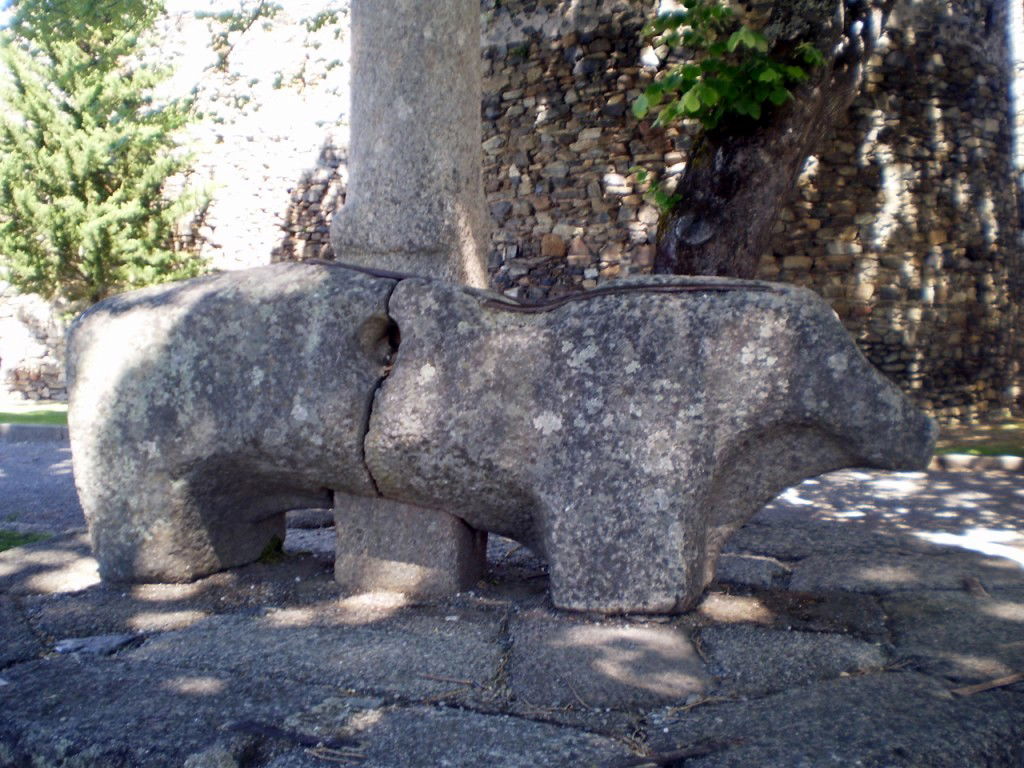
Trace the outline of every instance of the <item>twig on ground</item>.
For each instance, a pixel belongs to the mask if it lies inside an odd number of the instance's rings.
[[[452,689],[421,699],[421,703],[426,704],[431,704],[441,702],[464,693],[468,690],[466,686]]]
[[[563,678],[566,684],[574,696],[580,704],[582,706],[586,709],[592,709],[589,704],[586,703],[570,680]]]
[[[474,681],[446,676],[422,673],[415,676],[424,679],[455,684],[472,687],[480,685]]]
[[[691,703],[679,706],[669,708],[669,712],[688,712],[698,707],[710,704],[717,703],[735,701],[737,698],[730,696],[707,696],[698,699]]]
[[[895,660],[886,665],[881,669],[884,671],[898,671],[909,667],[913,665],[914,659],[903,657]]]
[[[660,753],[653,753],[647,756],[632,758],[610,764],[607,768],[639,768],[643,766],[667,766],[685,759],[704,756],[720,751],[725,748],[740,743],[738,740],[728,742],[702,742],[686,748]]]
[[[1024,681],[1024,673],[1015,673],[1010,675],[998,678],[974,685],[957,688],[950,691],[954,694],[961,696],[970,696],[978,693],[1019,683]]]
[[[333,749],[328,747],[319,746],[306,749],[305,752],[314,757],[321,760],[342,765],[351,765],[353,761],[360,762],[367,758],[366,754],[352,750]]]
[[[496,561],[495,565],[501,565],[513,555],[523,548],[523,544],[517,544]]]

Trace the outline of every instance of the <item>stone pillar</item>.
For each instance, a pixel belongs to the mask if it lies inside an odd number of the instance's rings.
[[[348,594],[376,591],[393,591],[419,598],[429,599],[447,596],[473,587],[486,571],[487,533],[473,529],[460,519],[438,510],[413,506],[385,499],[334,494],[334,508],[336,543],[335,579]]]
[[[353,0],[351,12],[352,70],[348,195],[345,204],[332,221],[331,241],[337,261],[425,275],[486,288],[486,211],[481,179],[481,123],[480,0]]]

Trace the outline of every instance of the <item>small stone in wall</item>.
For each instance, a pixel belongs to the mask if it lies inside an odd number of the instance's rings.
[[[568,253],[570,260],[575,256],[584,256],[589,258],[590,254],[590,250],[585,241],[582,237],[576,236],[571,242],[568,249]]]
[[[541,256],[544,258],[561,258],[565,257],[567,250],[566,242],[560,236],[552,234],[546,234],[541,239]]]
[[[636,267],[647,269],[653,265],[654,257],[654,245],[642,245],[635,252],[632,261]]]

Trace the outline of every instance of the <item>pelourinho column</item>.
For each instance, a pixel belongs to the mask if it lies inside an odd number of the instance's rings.
[[[338,261],[441,278],[483,288],[487,285],[485,238],[487,219],[481,180],[481,130],[480,0],[353,0],[351,12],[352,72],[348,193],[346,202],[332,221],[331,242]]]

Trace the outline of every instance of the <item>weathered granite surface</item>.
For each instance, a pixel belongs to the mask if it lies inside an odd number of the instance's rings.
[[[359,584],[366,557],[451,568],[452,589],[471,583],[477,530],[499,533],[532,548],[550,564],[552,597],[557,607],[604,612],[670,613],[691,608],[712,578],[725,539],[782,489],[810,476],[844,466],[923,468],[934,444],[936,427],[865,361],[827,306],[811,292],[788,286],[714,279],[657,278],[539,307],[525,307],[453,284],[321,265],[281,265],[133,293],[98,304],[71,332],[71,431],[78,485],[103,577],[115,581],[179,581],[254,560],[283,529],[286,510],[316,505],[326,493],[375,496],[457,517],[465,535],[455,536],[450,558],[431,554],[431,535],[417,542],[415,510],[380,505],[357,516],[364,533],[339,532],[343,579]],[[407,535],[397,535],[388,508],[409,516]],[[403,588],[417,592],[415,576]]]
[[[482,184],[480,26],[479,0],[426,3],[416,0],[399,0],[395,3],[359,2],[351,7],[351,135],[348,160],[349,184],[344,204],[331,222],[331,244],[337,257],[359,265],[417,273],[483,288],[489,285],[486,264],[488,218]]]
[[[472,587],[482,576],[486,567],[487,531],[475,530],[459,518],[439,510],[409,505],[389,500],[336,494],[334,500],[335,528],[336,532],[334,569],[335,579],[346,593],[393,591],[419,597],[436,597],[456,593]]]
[[[379,489],[386,497],[447,510],[476,527],[520,540],[550,563],[553,600],[559,607],[606,612],[671,612],[691,608],[713,575],[716,556],[727,537],[781,490],[805,478],[844,466],[924,468],[936,438],[936,427],[863,359],[829,308],[810,292],[789,286],[689,278],[649,279],[608,294],[595,294],[540,312],[516,312],[492,299],[443,283],[414,279],[399,281],[388,306],[402,339],[394,367],[379,391],[366,440],[366,461]]]
[[[377,494],[362,461],[362,445],[371,399],[390,357],[386,301],[395,283],[354,272],[306,265],[276,265],[133,292],[109,299],[88,310],[71,329],[68,355],[70,382],[69,424],[76,482],[103,577],[116,581],[184,581],[257,559],[274,537],[284,539],[284,514],[292,509],[330,505],[330,489],[342,488],[353,494]]]

